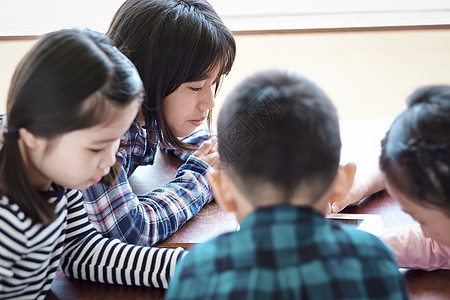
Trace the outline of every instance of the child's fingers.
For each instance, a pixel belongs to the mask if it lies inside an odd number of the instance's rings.
[[[336,202],[331,203],[331,213],[337,213],[344,209],[345,207],[358,204],[358,203],[361,199],[361,197],[358,197],[354,195],[355,194],[351,191],[345,198],[339,201],[334,201]]]
[[[331,213],[337,213],[341,211],[342,210],[341,206],[343,206],[338,204],[338,203],[334,203],[330,205],[330,209]]]
[[[326,215],[330,214],[331,212],[332,214],[332,207],[331,203],[328,203],[327,208]]]
[[[210,152],[210,153],[213,152],[217,152],[218,150],[218,145],[217,138],[215,137],[211,138],[215,140],[214,143],[214,144]]]
[[[199,157],[208,155],[209,153],[217,151],[217,139],[216,137],[212,137],[211,139],[204,141],[194,153],[194,157],[195,156]]]
[[[220,168],[220,161],[219,157],[218,152],[212,152],[212,153],[207,155],[202,159],[206,162],[213,168],[218,169]]]
[[[209,168],[207,171],[206,176],[207,179],[210,183],[215,180],[216,177],[218,172],[217,170],[213,168]]]
[[[198,149],[192,155],[201,159],[210,165],[210,167],[215,168],[220,168],[220,162],[219,155],[217,149],[217,139],[218,138],[214,137],[202,143]]]
[[[211,147],[208,153],[208,154],[210,153],[214,153],[218,151],[218,146],[217,137],[213,136],[210,140],[207,140],[211,143]]]

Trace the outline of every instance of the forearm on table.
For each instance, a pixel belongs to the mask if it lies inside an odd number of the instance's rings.
[[[67,222],[67,232],[64,250],[61,259],[61,266],[66,275],[75,278],[106,283],[132,285],[142,285],[160,288],[167,288],[169,279],[173,274],[176,265],[186,252],[181,249],[171,249],[142,247],[121,243],[118,239],[102,237],[90,224],[84,211],[82,202],[72,198],[69,203]],[[72,194],[74,198],[79,196]]]
[[[123,173],[119,179],[121,183],[112,188],[107,189],[102,186],[92,187],[84,193],[91,199],[84,201],[90,219],[96,229],[106,237],[116,237],[125,242],[140,245],[145,245],[149,246],[167,238],[177,230],[188,220],[197,213],[204,205],[212,200],[211,190],[205,176],[208,165],[200,159],[190,158],[178,171],[174,180],[161,187],[143,195],[134,195]]]
[[[376,170],[365,176],[367,176],[367,181],[365,184],[365,190],[363,191],[362,198],[366,197],[386,189],[383,175],[381,171],[380,170]]]

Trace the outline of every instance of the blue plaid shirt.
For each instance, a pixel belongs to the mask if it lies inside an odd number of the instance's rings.
[[[165,299],[326,299],[409,299],[409,295],[403,275],[399,271],[393,256],[383,243],[374,236],[362,231],[346,229],[338,225],[332,224],[316,211],[310,208],[285,205],[258,209],[242,221],[240,231],[225,234],[206,243],[195,246],[177,266],[174,275],[169,283],[169,289]]]
[[[85,197],[84,205],[89,219],[96,229],[106,237],[115,237],[126,243],[149,246],[165,239],[172,234],[194,215],[199,212],[202,207],[213,199],[210,188],[205,176],[206,171],[209,165],[200,159],[192,156],[186,157],[191,153],[181,152],[175,152],[180,158],[188,160],[178,169],[174,180],[144,195],[135,195],[130,186],[128,178],[138,166],[153,164],[158,145],[147,142],[145,130],[135,121],[122,139],[121,147],[118,152],[117,158],[122,168],[116,184],[111,188],[107,188],[101,183],[95,184],[82,191]],[[206,130],[201,130],[188,137],[183,141],[197,145],[207,139]]]

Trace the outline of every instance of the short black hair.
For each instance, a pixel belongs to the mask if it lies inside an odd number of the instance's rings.
[[[382,141],[382,149],[380,157],[380,169],[384,172],[389,183],[393,185],[403,193],[420,204],[429,204],[450,210],[450,86],[442,85],[426,86],[418,89],[407,98],[407,108],[397,116],[386,135]]]
[[[285,202],[289,202],[294,193],[300,192],[313,202],[325,193],[334,179],[339,165],[341,144],[338,117],[334,106],[329,98],[315,83],[300,75],[281,70],[267,70],[258,73],[244,80],[227,98],[219,114],[218,125],[219,152],[222,166],[229,172],[232,178],[242,191],[251,199],[258,199],[258,189],[263,185],[270,184],[280,191]]]

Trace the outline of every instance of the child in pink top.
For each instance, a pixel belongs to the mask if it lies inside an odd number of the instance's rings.
[[[387,229],[380,238],[389,246],[394,253],[396,257],[398,265],[404,268],[412,268],[428,270],[443,269],[450,269],[450,247],[446,245],[441,244],[431,237],[425,236],[419,224],[407,226]],[[441,224],[437,220],[436,224]]]
[[[399,202],[403,210],[411,215],[420,224],[399,228],[389,229],[380,236],[392,249],[396,256],[399,266],[407,268],[418,268],[427,270],[440,269],[450,269],[450,109],[450,86],[429,86],[416,90],[407,100],[407,108],[397,116],[382,142],[380,161],[380,168],[383,174],[367,186],[379,186],[384,178],[384,185],[392,198]]]

